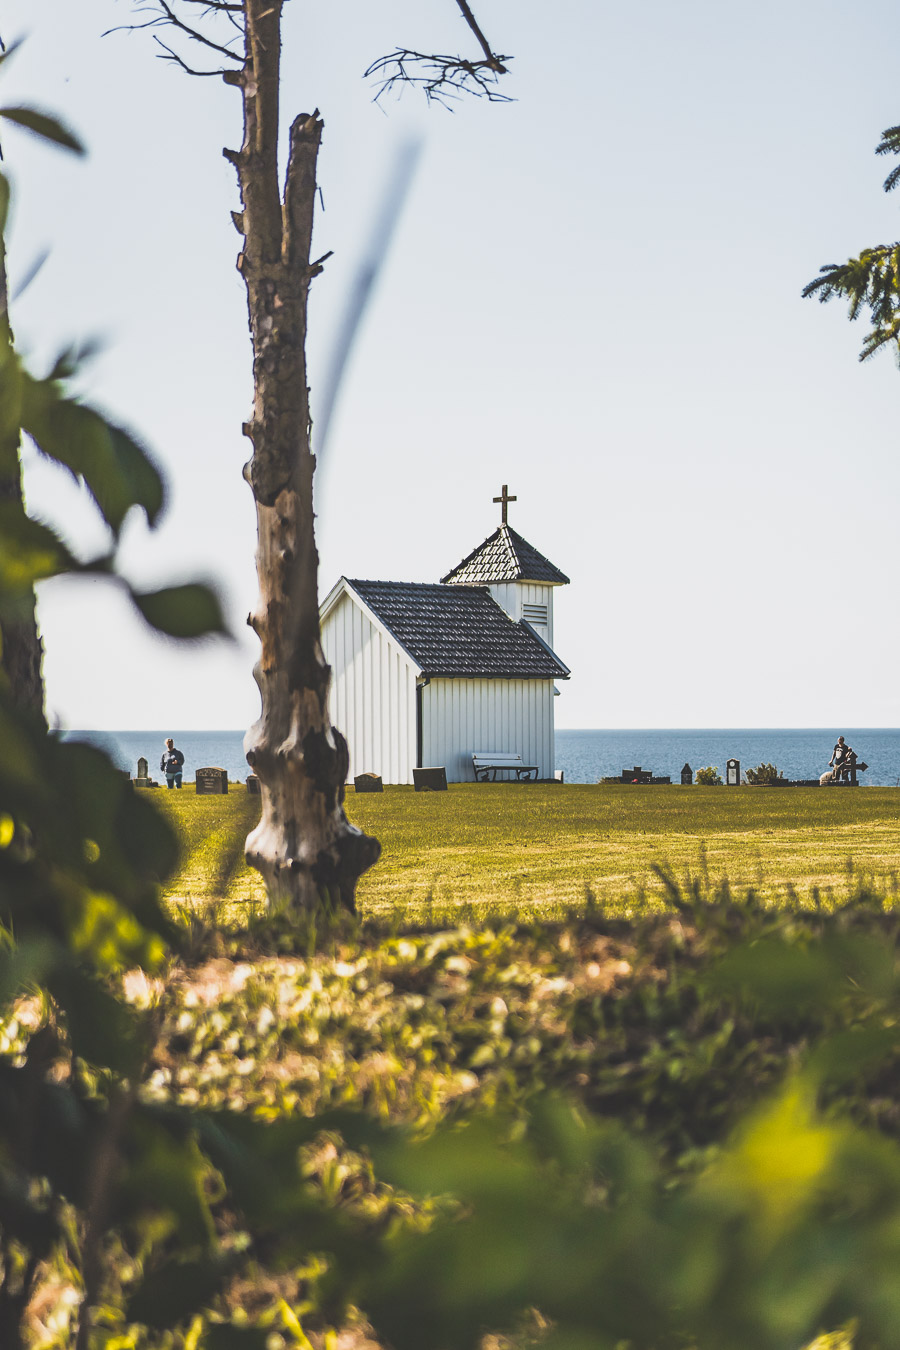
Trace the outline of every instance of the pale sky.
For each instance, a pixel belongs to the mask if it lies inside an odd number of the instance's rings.
[[[496,528],[501,483],[517,496],[509,522],[573,579],[556,597],[556,649],[573,673],[555,704],[558,727],[898,726],[896,604],[900,377],[889,356],[857,364],[864,327],[799,295],[819,267],[900,235],[900,198],[880,191],[889,165],[872,154],[882,129],[900,121],[900,85],[873,75],[880,53],[888,72],[900,37],[900,9],[888,0],[766,0],[757,3],[482,0],[475,8],[496,50],[515,55],[503,87],[515,103],[462,102],[453,116],[411,92],[379,109],[361,72],[394,45],[453,51],[470,41],[452,0],[333,0],[323,7],[292,0],[285,13],[284,118],[319,107],[325,121],[316,253],[335,252],[314,288],[309,350],[314,400],[396,149],[412,134],[424,140],[419,169],[348,371],[318,489],[321,595],[341,576],[434,582]],[[38,365],[67,342],[100,336],[106,347],[83,374],[83,390],[142,437],[169,474],[171,509],[155,535],[134,521],[123,557],[130,576],[144,586],[200,573],[222,585],[240,645],[178,649],[152,637],[103,583],[48,583],[41,596],[49,712],[71,728],[242,728],[257,715],[253,636],[242,626],[255,594],[253,502],[239,472],[250,448],[239,431],[251,405],[250,350],[231,211],[239,205],[234,174],[220,149],[240,144],[239,97],[216,80],[192,80],[156,58],[148,34],[100,35],[132,12],[126,0],[4,0],[0,35],[28,41],[3,71],[2,103],[30,102],[61,114],[90,147],[80,162],[8,130],[3,148],[16,193],[10,259],[13,287],[45,246],[51,259],[13,308],[16,336]],[[100,539],[74,488],[31,462],[26,484],[31,510],[60,524],[85,552]]]

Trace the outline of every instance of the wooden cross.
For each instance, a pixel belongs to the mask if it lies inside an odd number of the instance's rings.
[[[508,495],[508,487],[505,483],[502,487],[502,495],[497,497],[493,498],[494,503],[502,503],[502,524],[505,525],[508,523],[507,518],[507,513],[508,503],[516,501],[517,497]]]

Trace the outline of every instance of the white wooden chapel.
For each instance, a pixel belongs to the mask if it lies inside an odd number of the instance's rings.
[[[412,783],[414,766],[445,766],[448,782],[473,781],[472,756],[476,751],[518,753],[525,763],[538,766],[540,779],[554,777],[554,681],[568,679],[569,671],[553,650],[553,593],[570,580],[507,523],[509,496],[505,484],[500,497],[502,520],[498,529],[436,584],[354,580],[342,577],[325,598],[320,610],[323,650],[332,669],[331,718],[349,741],[351,776],[374,771],[388,784]]]

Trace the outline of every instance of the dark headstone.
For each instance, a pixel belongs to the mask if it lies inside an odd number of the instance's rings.
[[[416,791],[447,791],[446,767],[424,767],[413,769],[414,785]]]
[[[246,787],[249,794],[254,795],[260,795],[260,781],[257,775],[251,774],[246,777]]]
[[[741,778],[740,761],[736,759],[728,759],[726,766],[726,785],[740,785]]]
[[[216,767],[196,768],[195,777],[196,794],[228,794],[228,784],[227,773],[224,769]]]
[[[383,782],[381,776],[371,772],[368,772],[358,775],[354,779],[354,785],[356,793],[379,793],[383,792]]]
[[[680,780],[682,785],[693,785],[693,772],[691,766],[686,762],[681,771]]]

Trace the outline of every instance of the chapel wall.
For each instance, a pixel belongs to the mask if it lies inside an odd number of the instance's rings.
[[[518,753],[525,763],[537,765],[541,778],[552,778],[554,771],[554,696],[552,680],[492,679],[432,679],[423,691],[423,763],[428,766],[446,766],[448,782],[473,782],[472,756],[477,751]]]
[[[378,773],[386,784],[411,783],[416,753],[415,670],[407,657],[368,617],[349,595],[344,594],[322,623],[322,644],[325,657],[333,669],[329,703],[332,722],[347,739],[350,755],[349,780],[362,772]]]

